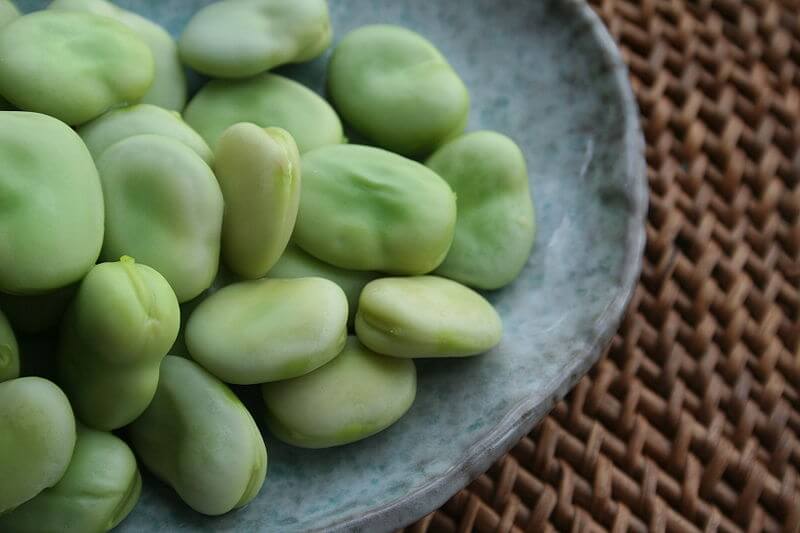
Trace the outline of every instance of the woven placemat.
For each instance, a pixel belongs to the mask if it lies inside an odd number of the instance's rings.
[[[800,3],[795,1],[741,0],[592,0],[621,48],[639,104],[646,137],[650,202],[643,274],[627,315],[606,355],[537,428],[481,477],[407,531],[674,531],[800,531]]]

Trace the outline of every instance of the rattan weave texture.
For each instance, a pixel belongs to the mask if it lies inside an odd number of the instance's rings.
[[[800,531],[800,2],[788,0],[591,0],[621,47],[638,100],[646,139],[650,201],[644,269],[628,313],[607,354],[546,419],[489,470],[436,511],[405,530],[411,532],[684,531]]]

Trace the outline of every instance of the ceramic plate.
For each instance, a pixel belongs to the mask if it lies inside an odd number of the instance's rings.
[[[395,426],[368,440],[335,449],[311,451],[291,448],[266,435],[269,457],[269,476],[258,498],[243,509],[215,518],[203,517],[182,504],[167,487],[148,476],[140,503],[119,529],[124,532],[153,531],[209,531],[388,530],[408,523],[435,509],[484,470],[532,428],[596,360],[614,332],[637,279],[644,240],[646,189],[643,143],[626,71],[613,42],[586,3],[575,0],[330,0],[334,30],[339,37],[359,25],[381,22],[405,25],[429,38],[447,57],[471,90],[472,106],[469,129],[495,129],[516,139],[527,156],[539,233],[532,256],[517,282],[488,296],[501,312],[505,327],[504,341],[488,355],[464,360],[419,361],[418,397],[411,411]],[[207,1],[182,0],[160,1],[126,0],[118,3],[160,22],[177,36],[190,15]],[[281,70],[322,92],[328,54],[313,63]],[[41,7],[45,2],[20,0],[26,10]]]

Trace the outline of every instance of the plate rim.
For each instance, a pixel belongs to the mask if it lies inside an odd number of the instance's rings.
[[[624,121],[625,197],[629,214],[626,227],[624,259],[619,285],[620,289],[594,324],[591,344],[584,357],[576,357],[566,365],[563,372],[545,386],[546,398],[529,397],[522,400],[501,419],[492,430],[470,446],[456,464],[431,481],[407,494],[369,511],[332,520],[311,530],[328,532],[373,531],[389,531],[409,524],[438,508],[457,492],[483,473],[500,457],[504,455],[547,414],[574,386],[600,357],[616,332],[637,285],[642,266],[646,235],[646,217],[648,206],[648,186],[646,174],[645,143],[639,120],[639,110],[628,77],[628,69],[615,42],[604,24],[586,0],[559,0],[589,27],[600,50],[612,66],[614,83],[622,99]]]

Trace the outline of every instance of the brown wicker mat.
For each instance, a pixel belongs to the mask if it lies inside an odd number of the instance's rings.
[[[537,428],[481,477],[407,531],[690,531],[800,531],[800,2],[757,0],[592,0],[621,47],[639,103],[646,138],[650,199],[646,254],[641,280],[627,315],[607,354]]]

